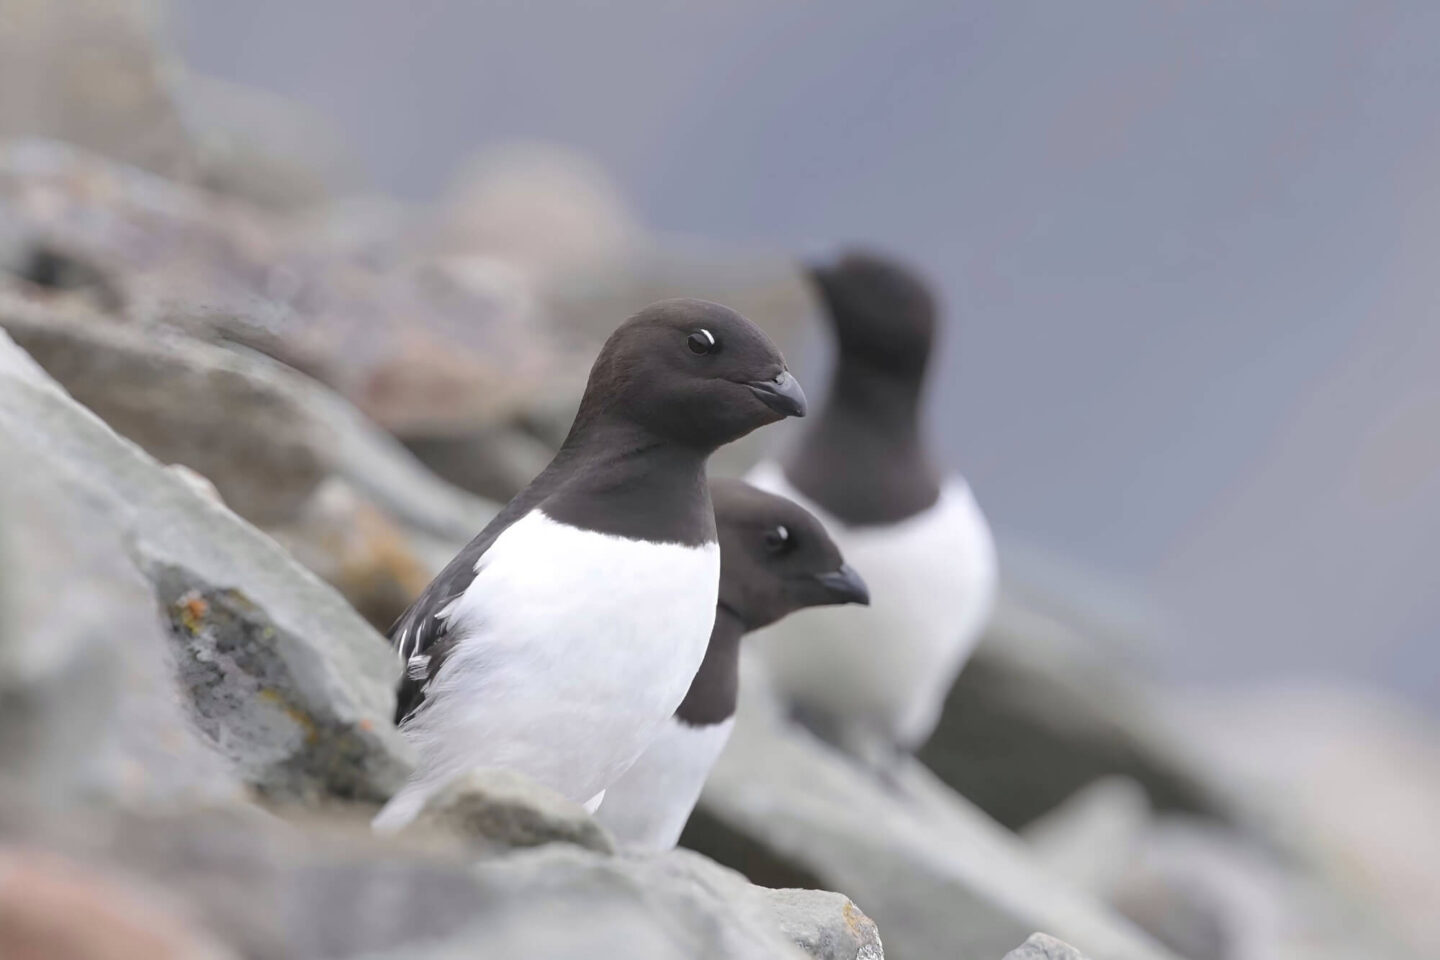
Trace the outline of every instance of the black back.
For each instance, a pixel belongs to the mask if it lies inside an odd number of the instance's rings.
[[[691,727],[720,723],[734,713],[738,690],[738,649],[743,634],[768,625],[804,607],[850,602],[819,577],[840,571],[845,563],[839,550],[818,519],[790,499],[763,492],[741,481],[718,479],[710,483],[723,562],[717,616],[705,658],[675,717]]]
[[[936,331],[937,313],[934,299],[921,279],[898,263],[869,252],[849,252],[833,264],[812,267],[811,275],[836,342],[837,358],[826,403],[782,464],[787,479],[802,493],[836,517],[854,526],[895,523],[928,508],[937,501],[941,485],[920,435],[920,407],[926,370]]]
[[[556,522],[628,538],[693,545],[715,541],[716,529],[705,474],[705,461],[715,448],[782,417],[746,384],[775,379],[786,367],[777,347],[752,323],[729,308],[699,300],[670,300],[650,306],[621,325],[605,343],[591,371],[581,405],[568,436],[550,464],[522,491],[441,571],[391,629],[390,638],[408,668],[398,690],[396,723],[412,715],[424,700],[424,690],[458,639],[436,614],[464,593],[475,578],[475,565],[504,530],[537,507]],[[688,342],[700,330],[719,348],[698,354]]]

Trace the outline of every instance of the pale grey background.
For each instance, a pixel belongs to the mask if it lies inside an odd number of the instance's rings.
[[[605,166],[649,225],[741,244],[812,249],[841,238],[873,239],[921,262],[944,288],[953,321],[934,394],[933,427],[949,461],[967,472],[1007,543],[1033,546],[1157,605],[1173,640],[1163,659],[1172,675],[1206,680],[1329,675],[1384,682],[1438,708],[1440,607],[1440,5],[1424,3],[835,3],[581,3],[191,0],[179,4],[181,46],[198,70],[291,96],[334,120],[377,186],[412,199],[430,199],[475,146],[523,136],[578,146]]]

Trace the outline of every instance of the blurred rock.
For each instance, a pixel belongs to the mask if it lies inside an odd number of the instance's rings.
[[[23,646],[51,659],[18,675],[23,698],[41,698],[36,715],[60,716],[94,692],[74,688],[109,650],[123,669],[107,670],[103,682],[120,704],[118,720],[100,725],[114,748],[101,751],[102,793],[163,798],[232,793],[236,778],[274,797],[342,796],[383,801],[405,776],[407,753],[391,722],[395,665],[384,644],[347,605],[266,538],[114,433],[43,374],[8,338],[0,339],[0,448],[24,469],[7,478],[8,497],[26,520],[16,531],[38,555],[34,569],[50,576],[16,592]],[[82,576],[78,592],[57,600],[55,586]],[[34,639],[62,629],[53,643]],[[71,674],[59,666],[68,662],[83,667]]]
[[[1021,946],[1005,955],[1004,960],[1088,960],[1085,956],[1068,944],[1042,933],[1034,933]]]
[[[538,143],[508,143],[479,153],[459,172],[438,207],[431,242],[439,254],[446,257],[493,258],[520,265],[537,274],[554,274],[589,268],[622,255],[643,236],[620,193],[603,170],[583,156],[560,146]]]
[[[518,774],[503,770],[477,770],[461,777],[429,802],[415,825],[420,828],[437,828],[487,844],[515,847],[531,847],[553,842],[564,842],[604,853],[615,852],[615,841],[581,806]]]
[[[1412,955],[1362,908],[1316,877],[1309,876],[1282,851],[1220,824],[1179,816],[1150,817],[1138,785],[1114,780],[1094,784],[1027,828],[1024,835],[1038,861],[1058,875],[1104,899],[1179,954],[1192,960],[1273,960],[1277,958],[1404,958]]]
[[[0,955],[10,960],[221,960],[235,956],[204,933],[192,928],[165,905],[135,889],[133,882],[121,882],[74,863],[30,851],[0,851]]]
[[[1440,956],[1440,914],[1435,909],[1435,891],[1440,890],[1440,832],[1435,825],[1435,811],[1440,809],[1440,734],[1434,721],[1408,705],[1367,690],[1315,684],[1292,685],[1176,698],[1167,716],[1173,736],[1185,743],[1243,812],[1243,823],[1251,833],[1264,837],[1333,890],[1379,920],[1377,924],[1419,957]]]
[[[159,40],[167,5],[163,0],[0,0],[0,139],[31,136],[56,138],[168,177],[184,179],[195,175],[198,159],[172,95],[172,85],[180,64],[164,50]]]
[[[199,810],[175,816],[112,814],[32,819],[25,824],[29,841],[107,871],[122,871],[167,894],[199,922],[247,958],[450,957],[565,958],[622,955],[640,960],[711,958],[718,960],[796,960],[807,955],[791,941],[810,943],[816,960],[880,960],[872,924],[844,897],[757,889],[732,872],[685,851],[654,857],[617,858],[559,843],[469,863],[457,849],[375,839],[359,820],[285,823],[243,811]],[[9,833],[18,826],[0,816],[0,831]]]
[[[8,297],[0,302],[0,326],[80,402],[102,417],[109,425],[162,461],[184,464],[212,481],[226,503],[254,522],[264,524],[294,516],[328,473],[333,443],[328,428],[287,385],[223,349],[183,337],[172,330],[140,328],[106,322],[79,310],[62,311]]]
[[[1151,810],[1144,788],[1125,777],[1106,777],[1083,788],[1056,808],[1029,824],[1021,834],[1038,860],[1049,870],[1080,889],[1107,896],[1128,872],[1142,847],[1151,823]]]
[[[917,757],[943,780],[1002,823],[1015,829],[1027,824],[1098,778],[1122,775],[1142,786],[1151,803],[1160,809],[1194,812],[1225,819],[1234,816],[1227,794],[1216,790],[1191,750],[1168,729],[1164,704],[1150,695],[1153,688],[1134,668],[1068,623],[1032,606],[1009,589],[1003,591],[988,633],[949,694],[940,723]]]
[[[547,343],[547,330],[530,316],[511,316],[506,295],[457,283],[432,265],[406,257],[378,262],[342,245],[328,244],[313,218],[287,218],[232,199],[169,181],[52,141],[20,141],[0,147],[0,222],[6,222],[10,246],[59,248],[115,279],[125,300],[127,319],[166,322],[195,337],[245,344],[326,382],[382,425],[396,432],[470,429],[515,417],[538,382],[544,384],[562,352]]]
[[[170,328],[113,322],[82,305],[39,302],[0,292],[0,324],[81,402],[158,459],[184,465],[214,484],[225,504],[278,537],[301,561],[337,588],[378,628],[387,628],[459,546],[480,530],[497,509],[433,478],[402,446],[325,387],[262,354],[192,339]]]
[[[360,181],[356,168],[339,135],[326,118],[273,94],[189,72],[173,87],[178,110],[196,155],[196,184],[220,194],[240,198],[270,210],[290,214],[327,203],[334,193],[350,190]]]
[[[892,957],[1001,956],[1037,928],[1049,930],[1107,960],[1152,960],[1171,956],[1114,914],[1041,871],[1014,837],[929,776],[917,763],[900,767],[893,784],[884,786],[798,729],[781,722],[753,664],[747,662],[735,734],[712,775],[681,842],[742,871],[753,881],[764,885],[831,887],[854,897],[879,924]]]

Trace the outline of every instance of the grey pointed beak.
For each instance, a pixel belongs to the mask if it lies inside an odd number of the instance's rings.
[[[838,570],[820,575],[817,578],[833,598],[833,603],[854,603],[868,606],[870,597],[867,585],[857,572],[847,564],[843,564]]]
[[[768,407],[786,417],[802,417],[806,415],[807,405],[806,398],[797,380],[787,371],[783,371],[772,380],[752,381],[746,384]]]

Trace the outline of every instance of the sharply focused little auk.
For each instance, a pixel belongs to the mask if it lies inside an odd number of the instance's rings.
[[[845,561],[817,518],[796,504],[736,480],[715,480],[710,484],[721,550],[721,577],[716,619],[702,664],[676,714],[664,724],[658,738],[618,781],[610,786],[595,817],[623,843],[643,849],[662,850],[673,848],[698,798],[706,778],[729,738],[736,709],[740,636],[805,607],[868,602],[867,585]]]
[[[804,396],[776,347],[753,323],[728,308],[695,299],[655,303],[621,325],[604,344],[592,370],[572,428],[552,462],[445,568],[392,628],[391,639],[405,667],[397,701],[397,723],[418,754],[418,766],[408,782],[374,820],[380,831],[403,827],[447,782],[475,768],[506,768],[526,775],[594,811],[606,788],[640,755],[679,706],[704,657],[715,615],[721,561],[705,471],[710,452],[758,427],[805,412]]]
[[[932,464],[921,436],[920,406],[936,323],[936,304],[923,282],[901,265],[871,253],[851,253],[828,265],[814,267],[811,273],[838,350],[826,403],[784,458],[759,464],[748,477],[756,485],[797,501],[818,515],[848,560],[864,571],[872,592],[872,605],[860,611],[807,610],[769,629],[756,649],[796,717],[820,735],[877,768],[884,768],[897,752],[913,751],[932,733],[948,690],[989,620],[997,587],[997,558],[990,529],[967,484],[958,476],[942,477]]]

